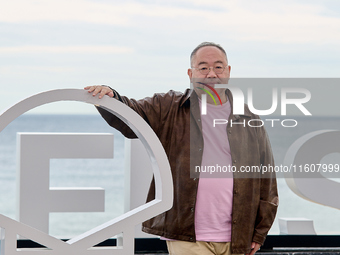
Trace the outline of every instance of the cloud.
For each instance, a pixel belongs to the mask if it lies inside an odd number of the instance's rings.
[[[17,54],[15,53],[23,54],[52,53],[79,53],[84,54],[88,53],[103,54],[128,54],[134,52],[133,48],[128,47],[110,46],[82,46],[49,46],[29,45],[31,46],[26,46],[4,47],[0,47],[0,54]]]
[[[33,72],[37,73],[40,72],[56,73],[60,73],[64,74],[68,72],[74,72],[75,68],[74,67],[56,66],[36,66],[32,65],[28,66],[20,65],[12,65],[8,66],[0,66],[0,74],[3,75],[27,75]]]
[[[133,2],[98,2],[86,0],[51,0],[47,1],[43,0],[34,0],[30,1],[22,0],[13,0],[0,3],[0,22],[15,23],[31,22],[52,21],[63,22],[72,21],[96,24],[116,25],[125,26],[134,26],[139,24],[135,17],[141,16],[146,17],[161,17],[172,18],[180,16],[198,16],[204,14],[205,10],[191,10],[186,8],[176,7],[165,5],[139,3],[135,1]]]
[[[319,3],[318,4],[300,3],[302,1],[291,0],[279,2],[266,0],[252,1],[245,0],[235,1],[222,1],[216,0],[214,3],[216,7],[219,6],[219,11],[206,11],[194,25],[202,28],[202,31],[214,30],[226,34],[226,37],[238,41],[246,41],[291,44],[303,44],[307,43],[320,44],[340,44],[340,19],[339,15],[334,15],[334,11]],[[206,1],[197,1],[187,0],[200,5],[203,9],[207,3]]]
[[[88,1],[78,0],[66,1],[68,0],[51,0],[47,1],[41,0],[34,0],[30,1],[20,0],[12,0],[10,1],[4,1],[1,3],[0,14],[0,21],[12,23],[32,22],[49,21],[77,21],[93,23],[98,23],[116,25],[124,25],[127,21],[124,13],[120,12],[118,6],[102,3],[97,3]]]
[[[50,21],[77,21],[97,24],[120,25],[132,25],[133,17],[137,15],[139,16],[152,17],[169,17],[198,15],[203,14],[206,10],[191,9],[174,6],[155,4],[138,3],[137,1],[127,2],[98,2],[86,0],[51,0],[47,1],[43,0],[33,0],[29,1],[23,0],[13,0],[9,1],[3,2],[0,5],[0,21],[12,23]]]
[[[199,0],[168,1],[160,2],[143,3],[136,1],[118,2],[114,1],[98,2],[87,0],[47,0],[12,0],[0,3],[0,22],[11,23],[38,22],[75,22],[111,25],[141,29],[140,31],[149,30],[170,33],[175,35],[180,32],[197,32],[203,35],[207,32],[221,33],[237,41],[253,41],[290,44],[299,43],[330,44],[340,44],[340,18],[328,7],[321,3],[303,3],[299,1],[289,0],[280,2],[267,0],[252,1],[246,0],[235,1],[217,0],[210,2]]]

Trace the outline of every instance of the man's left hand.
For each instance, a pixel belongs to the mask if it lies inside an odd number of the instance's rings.
[[[260,249],[261,245],[255,242],[252,242],[251,247],[252,249],[250,253],[244,255],[254,255],[257,251],[258,250]]]

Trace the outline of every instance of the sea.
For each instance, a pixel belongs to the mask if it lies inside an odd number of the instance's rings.
[[[16,219],[16,182],[17,160],[17,148],[16,141],[18,132],[45,132],[88,133],[114,133],[114,159],[50,159],[50,187],[100,187],[105,189],[105,212],[69,213],[50,213],[49,234],[59,238],[69,238],[80,234],[124,213],[124,173],[125,169],[124,152],[125,138],[116,130],[107,125],[99,114],[80,115],[34,114],[24,114],[8,125],[0,134],[0,214]],[[335,208],[327,204],[325,205],[304,199],[296,194],[289,188],[283,175],[278,174],[278,186],[280,202],[276,219],[269,234],[276,235],[280,234],[278,218],[286,218],[290,219],[303,218],[312,220],[317,234],[322,235],[340,235],[340,208]],[[273,118],[277,121],[264,121],[271,143],[274,156],[277,165],[283,164],[284,157],[292,144],[301,137],[313,131],[326,130],[340,130],[340,117],[316,117],[289,117],[296,122],[286,121],[281,117]],[[329,160],[333,163],[340,164],[340,150],[324,160]],[[338,200],[338,194],[330,190],[324,189],[317,192],[328,194],[331,199]],[[337,183],[340,190],[340,178],[332,178],[332,182]],[[296,127],[287,127],[296,123]],[[315,190],[319,189],[316,181]]]

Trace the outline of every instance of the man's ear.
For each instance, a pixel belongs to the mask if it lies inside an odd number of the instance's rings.
[[[228,68],[228,78],[230,78],[231,66],[229,64],[227,68]]]
[[[187,72],[188,75],[191,80],[192,77],[192,69],[189,68]]]

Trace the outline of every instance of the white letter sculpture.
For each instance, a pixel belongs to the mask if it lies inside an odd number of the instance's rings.
[[[171,208],[173,201],[173,188],[172,177],[168,160],[164,150],[158,138],[148,124],[135,112],[127,106],[116,100],[110,98],[106,96],[100,100],[96,97],[84,90],[74,89],[61,89],[41,93],[28,98],[16,104],[4,112],[0,116],[0,132],[11,122],[24,113],[38,106],[53,102],[62,101],[75,101],[84,102],[102,107],[117,116],[127,124],[135,133],[142,142],[146,149],[151,160],[155,183],[155,199],[128,212],[97,227],[71,239],[66,242],[53,237],[41,231],[0,214],[0,228],[1,248],[0,255],[29,254],[52,255],[72,255],[76,254],[103,255],[113,254],[118,255],[130,255],[134,254],[134,226],[159,214]],[[24,236],[48,248],[46,249],[29,249],[21,250],[17,249],[17,235]],[[123,238],[118,238],[116,247],[99,248],[93,247],[97,244],[119,234],[123,234]]]
[[[306,134],[295,141],[290,147],[285,155],[284,164],[287,166],[297,166],[296,172],[285,173],[285,179],[290,189],[297,195],[309,201],[328,206],[333,208],[340,209],[340,200],[334,198],[334,195],[340,193],[340,187],[339,183],[322,175],[323,169],[319,169],[322,158],[327,155],[333,153],[340,153],[340,131],[336,130],[319,130]],[[304,169],[303,166],[316,166],[316,169]],[[339,174],[337,170],[333,176],[338,178]]]
[[[50,159],[63,158],[113,158],[113,134],[70,133],[17,133],[17,199],[17,220],[23,223],[49,234],[49,212],[105,212],[105,191],[103,188],[87,187],[83,188],[67,187],[50,187]]]

